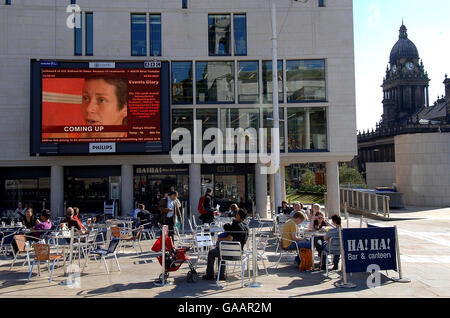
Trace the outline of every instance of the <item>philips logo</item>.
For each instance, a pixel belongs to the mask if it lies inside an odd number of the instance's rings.
[[[90,143],[89,146],[89,152],[92,153],[115,153],[116,151],[116,144],[114,143]]]

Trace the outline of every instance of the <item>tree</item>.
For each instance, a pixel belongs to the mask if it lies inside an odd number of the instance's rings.
[[[345,164],[339,168],[339,180],[340,184],[354,184],[358,185],[365,184],[364,178],[358,170],[349,167]]]
[[[307,170],[301,175],[301,179],[302,185],[315,185],[315,175],[313,171],[309,170]]]

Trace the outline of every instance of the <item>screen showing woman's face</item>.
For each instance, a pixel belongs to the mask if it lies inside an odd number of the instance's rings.
[[[122,125],[124,119],[127,115],[127,110],[126,105],[123,109],[119,110],[118,100],[116,94],[116,87],[108,83],[102,79],[85,80],[82,93],[82,115],[87,125]]]

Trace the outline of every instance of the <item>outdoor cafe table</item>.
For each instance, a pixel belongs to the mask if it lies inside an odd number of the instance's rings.
[[[312,269],[314,272],[315,268],[314,256],[315,252],[315,246],[314,242],[316,237],[325,237],[327,231],[320,230],[318,231],[298,230],[300,231],[298,232],[306,238],[309,238],[311,243],[311,249],[313,262],[312,263]]]
[[[70,241],[70,235],[64,234],[60,231],[56,232],[56,231],[51,233],[51,234],[48,238],[49,245],[52,240],[53,242],[53,246],[51,245],[53,247],[57,248],[57,249],[61,246],[58,242],[59,238],[64,240],[69,239]],[[87,241],[88,234],[74,233],[74,242],[76,239],[78,247],[77,249],[78,251],[78,261],[80,268],[81,266],[81,247],[83,239]],[[69,253],[69,262],[71,265],[73,258],[74,247],[72,244],[72,249],[70,249],[70,243],[66,242],[68,243],[62,245],[69,248],[68,252],[65,247],[63,250],[64,256],[64,263],[66,259],[66,254]]]

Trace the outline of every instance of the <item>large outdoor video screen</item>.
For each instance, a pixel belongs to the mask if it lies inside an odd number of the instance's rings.
[[[161,142],[161,68],[143,69],[130,69],[60,68],[42,68],[42,128],[41,143],[80,143],[103,142],[137,143],[148,142]]]

